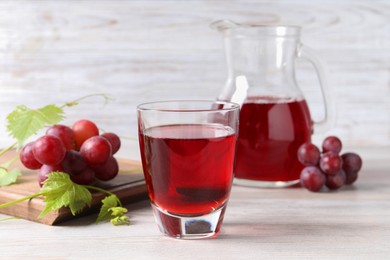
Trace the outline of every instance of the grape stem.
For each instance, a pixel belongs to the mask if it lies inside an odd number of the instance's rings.
[[[7,152],[12,149],[16,146],[18,142],[16,140],[14,143],[0,151],[0,156],[1,156]]]
[[[2,204],[0,204],[0,209],[3,208],[19,203],[27,200],[30,200],[39,196],[43,195],[43,193],[39,192],[40,193],[36,193],[19,199],[15,200]]]
[[[108,100],[112,100],[114,98],[106,94],[102,93],[98,93],[96,94],[92,94],[81,97],[70,102],[66,102],[65,104],[61,106],[61,108],[70,107],[78,104],[79,102],[80,101],[91,97],[100,96],[104,98],[105,102],[106,105],[108,101]]]
[[[112,100],[114,98],[104,93],[98,93],[96,94],[92,94],[81,97],[70,102],[67,102],[63,105],[60,107],[63,108],[73,106],[78,104],[79,102],[80,101],[91,97],[98,96],[102,96],[105,100],[105,104],[106,104],[108,100]],[[1,156],[7,152],[15,147],[18,143],[16,140],[14,143],[0,151],[0,156]]]
[[[100,192],[105,193],[112,196],[116,196],[115,197],[117,201],[119,206],[122,207],[123,207],[121,202],[117,196],[113,193],[98,187],[93,186],[89,185],[82,185],[86,188],[91,190],[95,190]]]

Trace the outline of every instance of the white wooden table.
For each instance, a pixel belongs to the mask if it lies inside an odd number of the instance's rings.
[[[95,225],[96,214],[67,222],[59,226],[48,226],[24,220],[15,220],[0,222],[0,259],[102,259],[270,259],[390,259],[390,148],[377,148],[353,149],[361,154],[364,160],[364,166],[356,185],[335,192],[312,193],[300,188],[276,189],[257,189],[234,186],[221,233],[219,238],[193,241],[173,239],[162,235],[155,224],[148,200],[127,206],[132,225],[115,227],[108,223]]]
[[[344,0],[297,1],[285,0],[166,1],[156,0],[143,1],[123,0],[70,1],[64,0],[21,1],[1,0],[0,8],[0,147],[4,147],[12,142],[5,131],[5,117],[17,105],[23,104],[35,108],[51,103],[61,104],[92,93],[108,92],[117,99],[102,109],[99,100],[94,99],[67,110],[67,125],[83,117],[98,122],[100,127],[125,136],[137,136],[135,105],[145,101],[188,98],[209,99],[217,96],[225,80],[226,69],[222,38],[208,27],[209,23],[217,19],[229,19],[239,22],[294,25],[302,26],[302,41],[315,49],[328,65],[338,108],[337,120],[331,133],[339,136],[345,144],[367,146],[390,145],[390,105],[389,84],[390,46],[389,0],[366,1]],[[178,258],[237,259],[241,258],[280,259],[295,258],[304,259],[390,259],[390,147],[357,149],[364,157],[364,168],[355,187],[332,193],[311,193],[300,188],[282,189],[253,189],[234,186],[221,234],[216,240],[184,241],[167,238],[160,234],[154,221],[148,201],[128,205],[131,226],[115,227],[110,224],[94,224],[96,215],[82,218],[53,227],[22,220],[0,222],[0,259],[98,259],[167,259]],[[297,63],[297,78],[314,112],[321,108],[317,80],[309,64]],[[128,158],[138,158],[137,152],[123,154]]]

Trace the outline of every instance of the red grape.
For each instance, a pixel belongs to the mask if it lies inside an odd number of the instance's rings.
[[[55,171],[67,172],[74,183],[87,185],[91,184],[97,179],[104,181],[110,180],[116,177],[119,171],[119,166],[117,161],[112,155],[120,149],[121,143],[119,136],[111,132],[105,133],[99,136],[99,131],[97,127],[92,121],[86,120],[79,120],[73,124],[72,128],[59,124],[54,125],[48,128],[45,135],[35,141],[24,146],[20,153],[20,160],[28,169],[39,169],[38,179],[41,186],[49,173]]]
[[[43,164],[38,161],[37,161],[33,154],[33,149],[34,143],[32,142],[30,142],[23,147],[19,155],[21,161],[24,166],[29,169],[34,170],[39,169],[42,165]]]
[[[64,157],[66,152],[65,146],[60,139],[54,136],[49,135],[45,135],[36,140],[33,146],[33,153],[36,160],[43,164],[52,165],[52,166],[60,164]]]
[[[301,176],[300,181],[303,186],[312,191],[319,191],[324,184],[331,190],[336,190],[340,188],[344,185],[349,185],[355,182],[358,177],[358,173],[361,169],[362,165],[362,159],[358,154],[350,152],[339,155],[342,149],[342,142],[337,136],[329,136],[322,142],[322,152],[313,144],[309,143],[305,143],[300,146],[297,153],[298,160],[306,166],[301,172]]]
[[[332,151],[338,154],[341,150],[342,148],[342,144],[340,139],[335,136],[328,136],[330,137],[325,138],[322,145],[323,153],[325,153],[331,151]]]
[[[298,160],[303,164],[307,166],[316,166],[318,163],[320,159],[320,151],[316,145],[309,143],[305,143],[301,145],[298,150]]]
[[[92,165],[104,164],[109,158],[112,154],[112,150],[111,145],[107,139],[103,137],[99,136],[94,136],[85,141],[81,147],[80,152],[81,154],[84,158],[87,163],[87,164]]]
[[[326,183],[325,185],[331,190],[336,190],[340,188],[345,184],[346,180],[346,172],[345,174],[344,170],[341,170],[336,173],[337,174],[331,175],[327,175],[326,179]]]
[[[303,169],[301,173],[300,180],[301,184],[307,189],[311,191],[316,192],[320,190],[324,185],[326,180],[325,176],[318,167],[312,166],[308,166]]]
[[[101,165],[95,166],[94,165],[93,169],[95,172],[95,177],[100,180],[105,181],[111,180],[112,179],[116,177],[119,171],[119,168],[117,160],[112,156],[107,160],[107,162]]]
[[[332,151],[330,151],[323,154],[320,159],[320,167],[323,172],[329,175],[331,175],[335,174],[342,169],[342,166],[343,162],[340,156],[336,153]]]
[[[360,156],[358,154],[349,152],[350,153],[344,153],[341,157],[343,161],[343,167],[344,171],[349,172],[359,172],[362,166],[362,160]]]
[[[352,184],[356,181],[358,177],[358,173],[360,170],[362,166],[362,160],[360,156],[358,154],[349,152],[350,153],[344,153],[341,157],[343,161],[343,170],[345,171],[346,175],[346,182],[344,182],[348,185]]]
[[[346,179],[345,183],[346,185],[350,185],[354,183],[357,180],[358,176],[358,172],[356,171],[352,171],[348,172],[344,172],[346,173]]]
[[[99,135],[99,131],[97,127],[92,121],[86,120],[79,120],[73,124],[72,129],[74,133],[77,148],[79,149],[86,140],[94,136],[98,136]]]
[[[85,161],[83,156],[78,151],[70,150],[71,151],[67,151],[65,156],[62,162],[62,166],[66,172],[73,175],[77,175],[79,174],[87,168],[87,165]]]
[[[48,178],[48,174],[52,172],[58,171],[61,172],[63,171],[63,169],[61,165],[49,166],[51,165],[42,165],[38,174],[38,180],[39,184],[42,188],[43,184],[43,182]]]
[[[75,183],[82,185],[88,185],[93,183],[95,179],[95,175],[94,171],[90,168],[87,167],[85,170],[80,173],[76,175],[70,175],[71,180]]]
[[[108,132],[101,135],[101,136],[107,139],[110,143],[112,147],[112,154],[114,154],[119,150],[121,145],[121,141],[118,135],[117,135],[113,133]]]
[[[65,146],[66,150],[75,150],[76,148],[76,143],[74,134],[72,129],[67,126],[59,124],[55,125],[54,125],[47,129],[46,134],[47,135],[52,135],[57,137],[62,141]]]

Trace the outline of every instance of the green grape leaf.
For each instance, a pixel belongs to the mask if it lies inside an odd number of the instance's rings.
[[[73,215],[75,215],[80,212],[81,212],[84,207],[91,205],[92,197],[90,191],[85,187],[81,185],[76,184],[72,182],[68,174],[61,172],[53,172],[48,175],[48,179],[44,181],[43,186],[40,193],[46,198],[44,200],[46,204],[45,208],[38,217],[41,218],[50,212],[57,210],[63,207],[69,207]]]
[[[0,186],[6,186],[16,182],[17,178],[23,174],[19,171],[20,170],[14,169],[9,171],[6,168],[0,167]]]
[[[24,141],[34,134],[35,134],[40,130],[46,125],[50,125],[59,123],[64,117],[64,113],[63,109],[55,105],[48,105],[42,108],[37,109],[33,110],[23,105],[19,105],[7,116],[7,130],[11,136],[17,140],[20,147]]]
[[[130,223],[130,221],[128,217],[124,215],[122,216],[120,216],[112,218],[110,222],[114,225],[116,226],[121,225],[129,225]]]
[[[98,223],[105,220],[110,220],[111,218],[111,214],[110,209],[114,207],[118,206],[118,199],[116,195],[109,195],[102,200],[102,206],[99,213],[96,223]]]
[[[127,213],[127,209],[122,207],[113,207],[109,209],[112,213],[110,214],[114,217],[122,216],[125,213]]]
[[[98,223],[102,221],[106,221],[110,220],[110,222],[114,225],[127,225],[131,222],[130,221],[128,217],[124,215],[127,211],[127,209],[123,207],[120,206],[120,202],[118,197],[114,194],[111,194],[103,199],[102,202],[102,206],[97,219],[95,223]]]
[[[112,213],[111,214],[111,218],[110,222],[114,225],[116,226],[119,225],[129,225],[130,223],[129,217],[123,214],[127,212],[127,209],[122,207],[114,207],[109,209]]]

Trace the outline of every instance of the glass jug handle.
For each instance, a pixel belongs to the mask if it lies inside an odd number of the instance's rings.
[[[323,133],[330,129],[334,122],[335,110],[335,105],[333,101],[332,93],[332,89],[330,87],[328,83],[328,71],[325,64],[314,51],[310,48],[302,44],[301,43],[298,52],[298,57],[304,59],[308,61],[312,64],[316,71],[318,79],[320,84],[322,95],[324,107],[324,118],[318,122],[314,121],[314,132]]]

